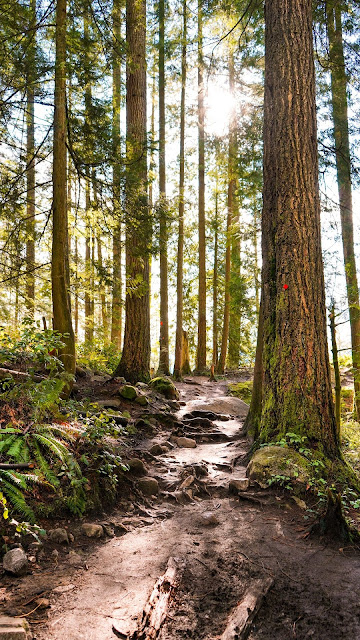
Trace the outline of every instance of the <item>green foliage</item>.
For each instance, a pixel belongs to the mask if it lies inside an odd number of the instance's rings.
[[[5,470],[0,470],[0,486],[1,490],[0,495],[0,503],[3,508],[3,518],[7,520],[9,513],[7,503],[9,503],[17,515],[26,518],[30,523],[34,524],[35,520],[35,516],[33,510],[28,504],[25,497],[25,493],[30,493],[32,486],[40,481],[35,474],[22,474],[15,471]]]
[[[231,395],[239,398],[245,402],[245,403],[250,404],[252,395],[253,383],[252,381],[247,381],[245,382],[241,382],[229,385]]]
[[[104,345],[103,341],[99,339],[96,339],[90,342],[88,341],[78,345],[77,360],[79,366],[90,369],[95,372],[111,374],[115,370],[118,363],[120,354],[117,348],[114,344],[108,344]]]
[[[16,363],[19,368],[30,374],[34,374],[37,369],[44,370],[51,375],[55,375],[62,370],[63,366],[56,354],[64,345],[61,334],[59,332],[51,330],[40,330],[39,327],[34,325],[32,319],[24,318],[22,325],[22,330],[20,336],[12,335],[3,327],[0,328],[0,364],[8,363],[12,364]]]

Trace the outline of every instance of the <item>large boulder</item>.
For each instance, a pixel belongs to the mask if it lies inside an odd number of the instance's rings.
[[[186,412],[189,413],[195,411],[202,411],[204,410],[213,412],[217,414],[227,414],[234,415],[240,418],[245,418],[249,410],[249,406],[239,398],[228,396],[219,396],[212,399],[202,400],[194,400],[187,403],[186,408]]]
[[[248,465],[246,473],[250,480],[255,482],[264,488],[269,487],[269,480],[273,479],[277,476],[285,476],[295,482],[299,489],[305,489],[313,474],[312,468],[310,462],[298,452],[287,446],[266,446],[257,450]]]
[[[3,569],[7,572],[17,576],[19,576],[25,573],[27,569],[28,562],[26,554],[22,548],[14,548],[6,553],[3,559]]]
[[[151,380],[150,383],[151,388],[160,393],[170,400],[178,400],[180,396],[178,391],[173,383],[170,378],[166,377],[156,377]]]
[[[159,486],[158,482],[155,478],[149,477],[143,477],[145,478],[141,478],[138,482],[138,486],[140,490],[144,495],[149,496],[155,495],[159,493]]]

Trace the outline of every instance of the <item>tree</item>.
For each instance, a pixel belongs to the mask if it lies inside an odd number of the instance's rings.
[[[342,239],[344,259],[347,295],[348,300],[351,334],[353,368],[354,372],[355,406],[358,419],[360,419],[360,310],[359,293],[354,246],[354,235],[352,189],[351,166],[348,115],[347,81],[342,34],[342,16],[341,3],[333,0],[327,0],[326,5],[327,28],[329,43],[329,58],[331,74],[331,95],[337,176],[340,210]]]
[[[70,295],[68,241],[67,196],[66,129],[66,39],[67,5],[66,0],[57,0],[56,11],[56,37],[55,82],[54,139],[53,150],[53,205],[52,270],[51,274],[52,280],[53,318],[54,329],[63,334],[64,347],[60,354],[66,373],[75,374],[75,340],[71,318]]]
[[[27,56],[26,90],[27,94],[26,119],[27,125],[27,152],[26,156],[27,200],[26,214],[27,222],[26,257],[27,278],[26,279],[26,302],[29,314],[32,318],[34,314],[35,298],[35,276],[34,272],[35,264],[35,126],[34,111],[35,89],[36,59],[36,33],[35,29],[36,21],[36,0],[30,0],[30,14],[28,35]]]
[[[147,182],[147,135],[146,88],[146,0],[127,0],[126,11],[127,60],[126,83],[126,166],[125,203],[126,225],[126,284],[124,344],[121,359],[113,375],[122,376],[130,382],[145,381],[149,380],[150,364],[150,319],[149,296],[149,257],[151,242],[151,223],[148,209]]]
[[[198,331],[197,362],[196,367],[199,372],[205,371],[206,365],[206,249],[205,226],[205,117],[204,94],[204,80],[203,76],[204,72],[203,47],[203,22],[202,1],[198,0],[198,217],[199,255],[198,292]]]
[[[322,257],[321,252],[314,67],[312,39],[312,0],[266,0],[264,138],[264,173],[262,234],[263,242],[263,279],[260,318],[263,312],[263,374],[262,409],[259,438],[266,443],[291,431],[306,436],[313,447],[331,457],[338,456],[339,446],[332,396],[326,328],[326,313]]]
[[[174,368],[174,375],[176,379],[180,379],[182,374],[181,366],[182,356],[183,332],[183,274],[184,252],[184,208],[185,202],[184,198],[185,176],[185,102],[186,98],[187,52],[187,5],[186,0],[183,0],[183,21],[181,51],[181,89],[180,112],[180,146],[179,169],[179,196],[178,219],[179,219],[178,232],[177,269],[177,306],[176,329],[175,361]]]

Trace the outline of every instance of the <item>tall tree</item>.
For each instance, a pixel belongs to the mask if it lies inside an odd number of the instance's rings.
[[[313,447],[332,457],[338,456],[339,447],[332,396],[326,326],[326,315],[323,268],[321,251],[314,66],[312,36],[312,0],[266,0],[264,138],[264,175],[262,236],[263,240],[263,364],[264,368],[260,438],[264,442],[276,439],[290,430],[308,437]]]
[[[198,19],[198,83],[198,223],[199,245],[199,262],[198,285],[198,329],[197,362],[196,367],[199,372],[204,371],[206,367],[206,247],[205,224],[205,132],[204,77],[203,40],[203,13],[201,0],[198,0],[198,11],[197,15]]]
[[[121,18],[122,0],[113,0],[112,12],[113,32],[112,71],[112,143],[113,147],[112,188],[113,210],[114,219],[113,242],[113,269],[112,304],[111,342],[119,349],[121,348],[122,320],[122,281],[121,268],[122,254],[121,211],[121,131],[120,116],[121,110]]]
[[[34,271],[35,265],[35,156],[35,127],[34,110],[36,67],[36,0],[30,0],[30,6],[27,51],[26,87],[27,101],[26,112],[27,134],[26,173],[27,184],[26,189],[27,194],[26,203],[27,234],[26,243],[26,267],[27,271],[26,282],[26,303],[28,312],[32,318],[34,316],[35,294],[35,275]]]
[[[169,331],[168,308],[168,235],[166,188],[166,174],[165,151],[166,133],[165,110],[165,0],[159,0],[158,5],[159,29],[159,74],[158,78],[159,102],[159,205],[160,227],[159,250],[160,248],[160,349],[159,372],[168,375],[170,374],[169,365]]]
[[[75,340],[71,318],[70,295],[68,241],[67,196],[66,131],[66,42],[67,0],[57,0],[56,15],[55,93],[53,162],[53,202],[52,206],[53,218],[52,259],[52,285],[53,319],[54,329],[62,333],[64,346],[60,354],[65,370],[73,375],[75,371]]]
[[[124,345],[121,358],[114,375],[123,376],[132,383],[149,380],[150,364],[150,321],[149,288],[149,257],[151,241],[151,222],[148,209],[147,182],[147,133],[146,84],[146,0],[127,0],[126,13],[127,61],[126,84],[126,191],[125,197],[126,217],[126,285]]]
[[[184,219],[185,201],[184,197],[185,177],[185,111],[186,89],[187,63],[187,1],[183,0],[183,4],[182,8],[183,14],[182,40],[181,49],[181,89],[180,112],[180,145],[179,168],[179,179],[178,238],[177,265],[177,304],[176,337],[174,375],[176,379],[180,379],[182,374],[181,368],[183,335],[183,274],[184,252]]]
[[[354,235],[351,166],[349,134],[347,85],[347,81],[342,32],[342,14],[341,3],[337,0],[327,0],[326,5],[327,28],[329,43],[329,56],[331,75],[331,94],[337,177],[340,210],[342,238],[347,294],[349,309],[354,377],[355,399],[355,406],[358,419],[360,418],[360,312],[359,293],[354,245]]]

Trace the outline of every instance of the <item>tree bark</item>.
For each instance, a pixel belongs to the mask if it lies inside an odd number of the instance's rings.
[[[151,223],[148,209],[147,156],[146,65],[146,2],[142,0],[128,0],[126,8],[126,28],[128,49],[126,83],[126,210],[126,285],[124,344],[121,359],[114,375],[121,376],[133,383],[140,381],[148,381],[150,376],[150,316],[149,293],[149,257],[151,245]]]
[[[336,457],[340,452],[332,396],[326,325],[325,293],[321,247],[314,67],[312,37],[312,0],[266,0],[264,137],[263,249],[264,375],[260,439],[265,442],[274,440],[290,431],[306,436],[313,447],[331,457]]]
[[[202,4],[201,0],[198,0],[198,223],[199,255],[198,310],[198,334],[197,357],[197,371],[202,373],[206,368],[206,250],[205,227],[205,120],[203,66],[204,68],[203,55],[203,25]]]
[[[338,432],[338,436],[340,439],[341,411],[341,382],[339,365],[338,356],[338,352],[336,336],[335,311],[335,304],[333,301],[332,303],[329,315],[332,349],[333,364],[335,380],[335,415]]]
[[[218,177],[216,174],[215,199],[215,210],[214,233],[214,253],[213,276],[213,348],[212,363],[215,369],[218,363],[218,245],[219,227],[218,204],[219,195],[218,186]]]
[[[63,341],[65,345],[59,355],[64,365],[65,371],[71,374],[75,374],[75,341],[71,316],[69,275],[67,201],[67,193],[66,184],[67,178],[66,155],[66,38],[67,4],[66,0],[57,0],[56,11],[56,37],[55,83],[54,139],[53,154],[53,203],[52,272],[53,323],[54,329],[63,334]]]
[[[159,242],[160,254],[160,355],[158,372],[166,375],[170,375],[169,364],[169,334],[168,311],[168,235],[166,186],[165,142],[166,144],[165,121],[165,0],[159,0],[158,5],[159,29],[159,74],[158,81],[159,99],[159,198],[160,232]]]
[[[178,233],[177,270],[177,309],[176,332],[174,375],[177,380],[181,379],[182,374],[181,365],[181,360],[183,336],[183,274],[184,252],[184,203],[185,169],[185,111],[186,89],[187,61],[187,1],[183,0],[183,23],[182,40],[181,87],[180,118],[180,147],[179,170],[179,184]]]
[[[342,24],[341,3],[331,0],[327,0],[326,7],[330,59],[331,81],[331,93],[337,175],[345,272],[347,294],[349,309],[352,349],[352,358],[354,374],[355,404],[357,418],[360,419],[360,315],[359,292],[357,277],[354,243],[353,212],[351,168],[348,115],[347,82],[342,33]]]
[[[30,0],[30,10],[29,39],[27,51],[27,79],[26,83],[27,99],[27,110],[26,114],[27,128],[26,180],[27,182],[26,229],[27,233],[26,244],[26,301],[27,311],[30,317],[34,318],[35,296],[35,275],[34,271],[35,263],[35,177],[35,131],[34,108],[34,90],[36,67],[36,37],[35,33],[36,17],[36,0]]]
[[[116,345],[117,349],[121,350],[122,318],[122,276],[121,271],[122,249],[121,216],[121,129],[120,125],[121,103],[121,57],[120,53],[121,31],[121,16],[122,0],[113,0],[113,47],[112,80],[113,91],[112,102],[112,134],[113,156],[113,179],[112,190],[114,223],[113,238],[113,274],[112,299],[111,342]]]

